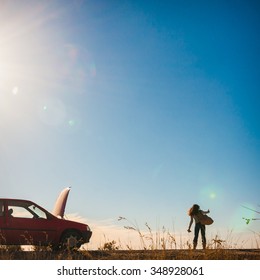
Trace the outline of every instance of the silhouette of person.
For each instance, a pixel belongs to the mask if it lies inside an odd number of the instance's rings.
[[[189,226],[187,231],[190,232],[192,231],[190,230],[194,220],[195,222],[194,236],[193,243],[193,249],[196,249],[198,240],[199,232],[201,232],[202,241],[203,249],[206,249],[206,229],[205,225],[201,224],[199,220],[199,215],[202,214],[204,215],[209,213],[211,211],[205,211],[201,210],[199,205],[195,204],[189,209],[188,214],[190,217],[190,221]]]
[[[12,208],[11,208],[9,209],[8,210],[8,216],[10,217],[14,217],[12,216],[13,210]]]

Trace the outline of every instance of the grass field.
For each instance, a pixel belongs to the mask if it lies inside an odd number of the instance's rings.
[[[205,250],[200,249],[194,250],[190,240],[185,242],[182,239],[177,241],[177,237],[163,228],[162,230],[154,231],[146,224],[147,231],[142,231],[135,224],[131,223],[130,226],[125,226],[126,229],[134,232],[139,240],[140,245],[140,249],[135,249],[129,245],[125,245],[126,249],[119,243],[114,240],[104,242],[97,250],[89,249],[83,245],[79,250],[68,250],[52,251],[50,247],[40,247],[30,246],[30,249],[19,246],[0,246],[0,260],[260,260],[260,234],[255,231],[252,241],[253,247],[249,249],[237,246],[233,239],[231,232],[224,240],[217,235],[210,239]]]

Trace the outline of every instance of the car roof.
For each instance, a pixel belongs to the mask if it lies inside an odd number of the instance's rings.
[[[36,203],[30,200],[24,199],[10,198],[0,198],[0,200],[5,200],[5,201],[9,200],[22,201],[30,202],[34,203]]]
[[[40,208],[45,209],[43,210],[47,211],[46,209],[33,201],[25,199],[8,198],[0,198],[0,201],[10,201],[21,202],[21,203],[25,202],[27,203],[36,205]]]

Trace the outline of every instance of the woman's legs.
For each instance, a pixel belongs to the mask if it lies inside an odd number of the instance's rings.
[[[198,237],[200,229],[201,224],[200,223],[196,223],[195,226],[194,236],[193,243],[193,249],[196,249],[197,245]]]
[[[193,249],[196,249],[198,240],[199,231],[201,231],[202,241],[203,249],[207,248],[206,247],[206,230],[205,225],[203,225],[200,223],[196,223],[195,228],[193,243]]]
[[[202,241],[203,249],[206,249],[206,230],[205,225],[201,225],[201,231]]]

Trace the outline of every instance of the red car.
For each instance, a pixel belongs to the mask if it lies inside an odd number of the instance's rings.
[[[50,246],[55,249],[60,248],[78,248],[83,244],[89,242],[92,233],[88,225],[64,219],[63,216],[68,195],[70,188],[67,188],[62,191],[56,202],[54,210],[52,214],[32,201],[17,199],[0,198],[0,245],[25,245]]]

